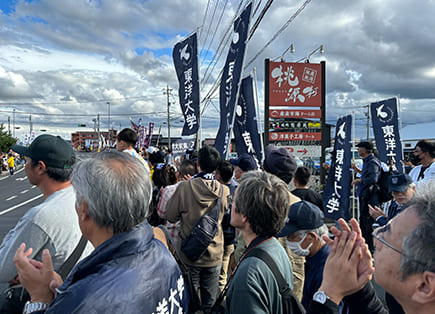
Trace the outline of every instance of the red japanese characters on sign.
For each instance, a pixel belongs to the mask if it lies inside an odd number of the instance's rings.
[[[321,117],[321,111],[320,109],[310,110],[278,110],[270,109],[269,112],[269,116],[272,118],[305,118],[320,119]]]
[[[321,64],[299,63],[270,62],[269,85],[269,106],[287,106],[310,107],[321,107]]]
[[[269,134],[269,140],[272,141],[300,141],[304,140],[319,141],[321,140],[321,133],[319,132],[298,132],[300,133],[294,132],[290,133],[284,132],[272,132],[270,133]]]

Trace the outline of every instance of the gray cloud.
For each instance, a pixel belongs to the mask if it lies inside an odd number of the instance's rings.
[[[169,85],[173,90],[172,102],[176,98],[178,86],[171,58],[171,49],[175,42],[196,29],[202,22],[207,2],[199,0],[192,1],[164,0],[137,1],[133,0],[105,1],[46,0],[34,2],[18,1],[14,13],[8,16],[0,13],[0,67],[4,69],[4,74],[0,73],[0,96],[2,101],[9,100],[33,105],[22,105],[25,110],[64,113],[78,112],[93,115],[107,112],[106,99],[110,99],[113,115],[129,112],[160,112],[149,117],[163,122],[167,102],[161,89]],[[434,120],[435,114],[432,109],[435,101],[435,61],[432,56],[435,46],[433,38],[435,5],[433,1],[423,0],[416,3],[403,0],[361,0],[355,1],[338,0],[334,1],[312,1],[247,70],[256,68],[259,87],[260,105],[263,101],[264,58],[277,58],[292,42],[296,50],[294,54],[286,53],[285,61],[295,61],[306,56],[321,44],[325,47],[324,55],[314,54],[310,62],[327,61],[327,121],[335,121],[338,116],[349,113],[356,107],[399,94],[402,98],[402,119],[404,123]],[[301,4],[280,0],[273,3],[249,44],[246,61],[250,60],[295,12]],[[211,1],[200,44],[205,49],[216,31],[207,59],[217,51],[219,41],[230,24],[239,2],[229,0],[224,16],[216,29],[223,3],[219,3],[213,24],[208,27],[215,2]],[[215,134],[217,127],[216,112],[219,104],[215,100],[213,105],[209,105],[205,113],[204,123],[209,135]],[[202,82],[205,86],[202,92],[203,97],[216,80],[229,48],[226,44],[209,80]],[[64,123],[66,118],[45,116],[44,123]],[[43,56],[60,64],[58,68],[50,68],[50,61],[42,62]],[[115,121],[128,124],[127,116],[114,117]],[[171,105],[174,116],[181,114],[178,105]],[[201,67],[202,77],[208,65],[205,61]],[[35,62],[26,69],[21,65]],[[112,69],[104,71],[104,63]],[[13,48],[16,54],[8,53]]]

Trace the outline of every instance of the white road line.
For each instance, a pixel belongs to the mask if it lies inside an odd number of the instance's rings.
[[[38,186],[34,185],[30,188],[33,189],[37,187]]]
[[[28,189],[24,190],[19,193],[23,194],[29,191]]]
[[[14,175],[15,175],[23,171],[24,169],[24,167],[22,168],[17,171],[16,171]],[[6,175],[8,176],[5,176],[1,178],[0,177],[0,181],[6,179],[10,177],[10,175]],[[25,177],[26,179],[26,176]]]
[[[16,205],[10,208],[0,212],[0,216],[9,212],[24,205],[37,199],[43,197],[43,195],[41,194],[33,198]]]
[[[15,196],[12,196],[6,199],[6,201],[9,201],[17,197],[17,195],[13,195]]]

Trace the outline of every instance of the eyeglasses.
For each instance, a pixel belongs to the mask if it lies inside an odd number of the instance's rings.
[[[382,234],[390,228],[390,224],[389,223],[385,225],[378,227],[372,232],[372,236],[379,241],[391,249],[400,254],[404,256],[406,256],[402,251],[396,248],[382,238],[380,234],[382,233]]]
[[[425,267],[427,267],[427,263],[422,262],[413,258],[406,254],[402,251],[396,248],[382,238],[380,234],[384,233],[385,232],[390,229],[391,224],[387,223],[386,225],[378,227],[372,232],[372,236],[379,241],[394,251],[407,258],[407,259],[417,263]]]

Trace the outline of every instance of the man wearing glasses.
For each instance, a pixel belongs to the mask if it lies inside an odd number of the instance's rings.
[[[377,206],[373,206],[369,205],[369,212],[373,219],[375,219],[377,226],[383,226],[390,220],[396,216],[412,198],[414,195],[416,190],[416,186],[413,182],[412,178],[408,174],[402,173],[397,173],[389,176],[389,191],[392,195],[394,199],[391,203],[385,214],[382,209]]]
[[[417,143],[413,154],[419,160],[419,164],[411,170],[409,174],[418,187],[423,183],[435,179],[435,146],[433,143],[423,140],[422,140]]]
[[[313,298],[315,303],[329,305],[323,313],[336,313],[337,306],[343,297],[349,295],[357,303],[361,305],[362,312],[369,313],[364,310],[370,303],[375,310],[370,313],[388,313],[374,292],[370,282],[374,272],[374,280],[396,299],[402,306],[405,313],[435,313],[435,185],[428,185],[420,188],[404,210],[384,226],[377,228],[373,233],[375,248],[373,269],[371,255],[361,236],[361,232],[356,221],[351,220],[352,232],[343,220],[338,221],[343,231],[339,231],[336,227],[331,228],[335,236],[334,240],[323,237],[331,247],[331,252],[325,266],[323,281],[318,291]]]

